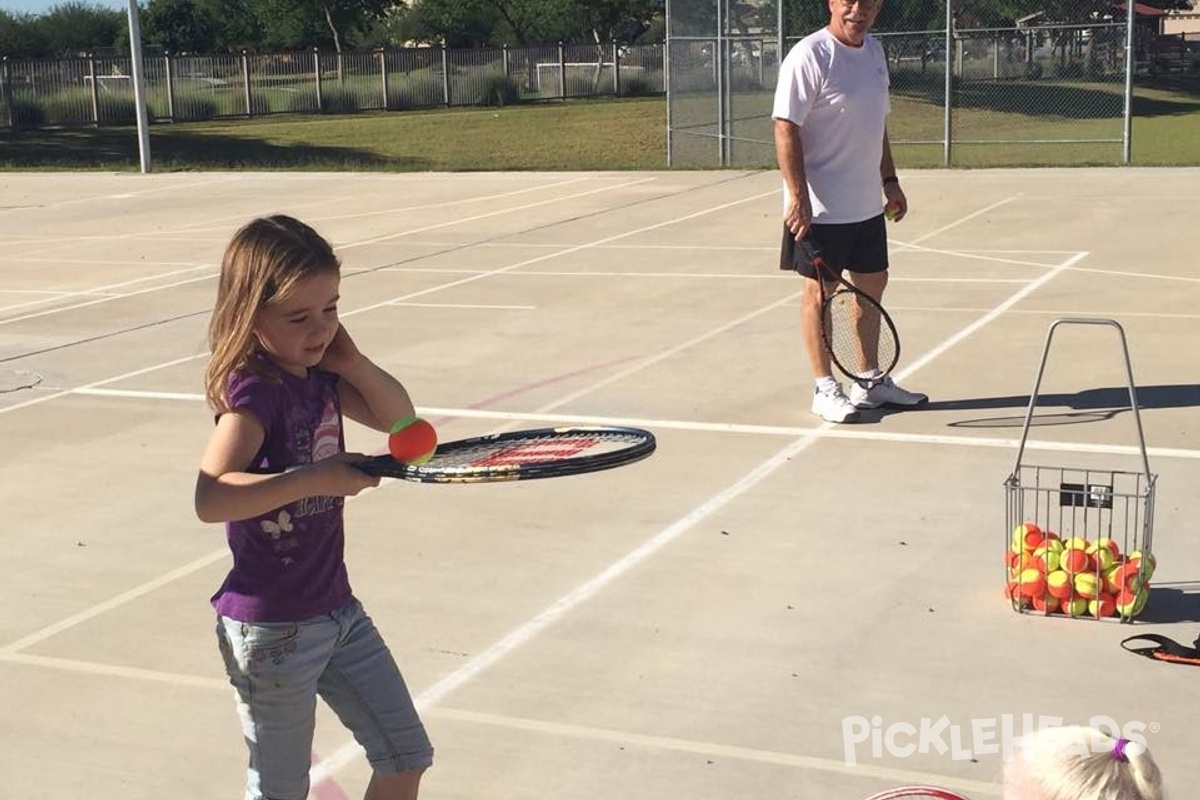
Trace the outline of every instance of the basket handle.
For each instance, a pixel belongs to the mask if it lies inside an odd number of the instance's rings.
[[[1026,414],[1019,446],[1013,471],[1014,476],[1019,472],[1040,387],[1054,333],[1059,326],[1067,324],[1111,326],[1118,332],[1125,364],[1129,397],[1137,434],[1144,474],[1148,482],[1153,480],[1150,469],[1128,348],[1124,330],[1120,324],[1113,319],[1085,317],[1067,317],[1055,319],[1051,324],[1047,333],[1041,360]]]

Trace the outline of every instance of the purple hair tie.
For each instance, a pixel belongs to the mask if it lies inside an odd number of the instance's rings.
[[[1120,762],[1127,762],[1128,758],[1125,752],[1126,747],[1130,741],[1124,738],[1119,738],[1114,745],[1112,752],[1114,758]]]

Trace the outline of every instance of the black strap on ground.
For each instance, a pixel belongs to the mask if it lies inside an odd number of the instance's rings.
[[[1151,634],[1143,634],[1122,639],[1121,646],[1129,652],[1145,656],[1152,659],[1166,662],[1200,666],[1200,647],[1193,647],[1181,644],[1161,635]],[[1140,640],[1153,642],[1153,646],[1129,647],[1129,643]]]

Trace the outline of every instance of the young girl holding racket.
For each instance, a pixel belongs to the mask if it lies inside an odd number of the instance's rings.
[[[224,522],[234,565],[212,601],[218,615],[216,633],[249,749],[246,799],[303,800],[307,797],[317,696],[323,698],[364,748],[373,771],[366,800],[410,800],[416,797],[421,774],[432,763],[432,748],[400,671],[383,639],[352,593],[343,558],[343,499],[380,482],[350,464],[365,457],[344,452],[343,415],[385,433],[394,422],[415,413],[405,388],[361,353],[337,317],[340,263],[329,244],[309,226],[287,216],[253,220],[236,233],[225,252],[208,336],[212,354],[206,372],[206,390],[217,420],[201,461],[195,496],[196,512],[204,522]]]

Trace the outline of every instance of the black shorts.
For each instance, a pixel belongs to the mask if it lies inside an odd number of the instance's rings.
[[[863,221],[844,224],[812,224],[809,235],[820,249],[827,265],[840,273],[844,270],[859,273],[878,273],[889,269],[887,235],[884,214]],[[815,270],[796,245],[794,234],[784,226],[781,248],[780,269],[797,271],[810,278],[816,278]]]

